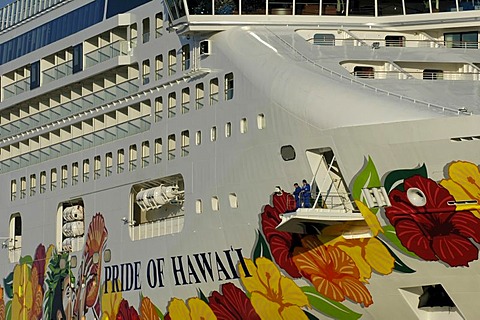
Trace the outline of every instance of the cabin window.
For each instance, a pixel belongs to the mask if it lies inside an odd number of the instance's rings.
[[[83,44],[81,43],[79,44],[74,46],[73,49],[73,66],[72,71],[74,74],[83,70]]]
[[[134,144],[129,146],[129,171],[133,171],[136,170],[137,166],[137,146]]]
[[[149,164],[149,160],[150,150],[149,141],[145,141],[143,142],[142,143],[142,159],[141,157],[142,168],[144,168],[148,166]]]
[[[182,46],[182,70],[184,71],[189,69],[190,67],[190,47],[187,43],[186,45]]]
[[[162,142],[162,138],[159,138],[155,139],[155,163],[157,164],[161,162],[162,158],[162,146],[163,148]]]
[[[30,90],[37,88],[40,86],[40,61],[36,61],[30,65]]]
[[[26,196],[26,177],[21,177],[20,180],[20,199],[24,199]]]
[[[356,0],[347,2],[349,5],[348,10],[348,15],[353,16],[374,16],[375,14],[375,8],[376,2],[373,0]],[[337,13],[339,10],[339,6],[341,9],[342,5],[340,0],[340,3],[337,3]]]
[[[144,18],[142,22],[143,34],[143,43],[145,43],[149,42],[150,38],[150,22],[149,18]]]
[[[219,97],[218,92],[219,94],[218,83],[218,78],[214,78],[210,80],[210,105],[213,105],[219,101]]]
[[[146,181],[132,186],[130,194],[131,203],[130,215],[122,219],[128,226],[131,239],[136,240],[166,235],[181,232],[183,228],[185,215],[184,209],[185,183],[183,177],[179,174],[174,175],[157,179]]]
[[[263,114],[258,114],[257,119],[257,126],[259,130],[260,128],[260,130],[265,128],[266,124],[265,115]]]
[[[212,196],[211,201],[212,210],[215,211],[219,211],[219,198],[216,196]]]
[[[382,0],[377,2],[378,8],[378,15],[381,16],[402,15],[403,15],[403,8],[404,8],[402,0]]]
[[[101,159],[98,155],[94,157],[94,180],[96,180],[100,178],[101,174]]]
[[[423,80],[442,80],[443,78],[443,72],[442,70],[430,69],[425,69],[423,72]]]
[[[234,84],[233,73],[229,73],[225,75],[225,101],[233,99],[234,95]]]
[[[198,83],[196,86],[196,95],[195,102],[196,108],[197,110],[203,108],[204,104],[204,84],[202,83]]]
[[[248,125],[247,120],[246,118],[242,118],[240,121],[240,133],[244,134],[245,133],[246,133],[248,129]]]
[[[238,208],[238,199],[236,194],[234,193],[230,193],[229,195],[229,199],[230,207],[233,208]]]
[[[190,109],[190,91],[188,87],[182,90],[182,103],[181,101],[182,107],[182,114],[183,114],[187,113]]]
[[[210,137],[212,142],[215,141],[216,141],[217,137],[217,130],[216,126],[215,126],[211,128],[211,135]]]
[[[474,49],[478,49],[478,32],[465,32],[461,33],[444,33],[445,46],[449,48],[461,48]],[[461,2],[462,4],[467,2]]]
[[[67,165],[65,165],[61,167],[61,188],[63,188],[67,187],[68,183],[68,169]]]
[[[161,97],[157,97],[155,100],[155,122],[158,122],[162,120],[163,116],[162,117],[163,111],[163,98]]]
[[[56,244],[59,251],[66,252],[73,252],[81,250],[83,248],[84,242],[83,236],[85,232],[84,209],[83,201],[80,198],[59,204],[57,210],[57,221]]]
[[[5,240],[8,242],[6,244],[8,248],[9,254],[9,260],[11,263],[18,262],[20,258],[21,253],[22,241],[22,221],[20,213],[15,213],[10,216],[9,231],[9,239]]]
[[[130,40],[131,48],[133,48],[137,46],[137,24],[135,23],[131,25],[130,30]]]
[[[176,94],[175,92],[171,92],[168,96],[168,118],[171,118],[175,117],[176,113]]]
[[[157,13],[155,17],[156,25],[156,38],[158,38],[162,35],[163,23],[163,13],[159,12],[161,13]]]
[[[47,178],[46,171],[42,171],[41,173],[40,171],[40,192],[41,194],[45,193],[47,186],[46,188],[47,182]]]
[[[162,79],[163,75],[163,55],[161,54],[155,57],[155,80],[159,80]]]
[[[89,159],[85,159],[84,161],[83,159],[83,181],[84,183],[89,181],[90,166],[89,165]]]
[[[232,132],[232,127],[231,122],[227,122],[225,126],[225,137],[230,137]]]
[[[290,161],[295,159],[296,157],[296,153],[294,147],[290,145],[286,145],[281,147],[280,152],[281,156],[284,161]]]
[[[173,48],[173,50],[170,50],[168,54],[168,67],[169,65],[168,71],[168,75],[170,76],[175,74],[176,70],[176,52]]]
[[[119,149],[117,152],[117,174],[124,172],[125,157],[124,153],[124,149]]]
[[[17,181],[15,180],[11,180],[11,201],[15,201],[17,197]]]
[[[57,170],[58,169],[54,168],[52,170],[51,168],[50,183],[50,190],[53,191],[56,189],[57,185]]]
[[[388,47],[404,47],[405,45],[405,37],[403,36],[391,36],[391,35],[385,37],[385,46]]]
[[[104,252],[104,262],[107,263],[111,261],[111,251],[110,249],[106,249]]]
[[[201,214],[203,211],[203,206],[202,201],[201,199],[197,199],[195,205],[196,212],[197,214]]]
[[[354,69],[353,73],[355,77],[367,79],[374,79],[374,69],[373,67],[361,66],[355,66]]]
[[[79,170],[78,162],[74,162],[73,164],[72,162],[72,186],[76,185],[78,184]]]
[[[168,136],[168,160],[172,160],[175,159],[176,140],[175,134],[172,134]]]
[[[183,157],[188,156],[189,152],[190,142],[189,131],[187,130],[181,132],[181,156]]]
[[[197,131],[196,134],[195,141],[196,145],[201,145],[202,141],[202,133],[201,131]]]
[[[36,176],[37,175],[33,174],[31,175],[30,176],[30,196],[35,196],[36,192]]]
[[[150,77],[150,65],[149,60],[145,60],[144,62],[143,60],[142,67],[143,71],[142,80],[143,85],[144,85],[148,84],[150,80],[149,75]]]
[[[113,159],[113,154],[110,152],[106,154],[105,159],[105,176],[108,177],[112,175]]]
[[[315,45],[326,46],[335,46],[335,36],[332,34],[314,34],[313,40],[313,44]]]

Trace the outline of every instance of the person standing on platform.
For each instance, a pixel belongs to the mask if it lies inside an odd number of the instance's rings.
[[[311,196],[311,188],[310,186],[305,179],[302,181],[303,185],[301,189],[303,206],[305,208],[310,208],[311,206],[310,200]]]
[[[297,209],[298,208],[302,207],[301,206],[300,194],[302,190],[298,183],[294,183],[294,190],[293,194],[295,199]]]

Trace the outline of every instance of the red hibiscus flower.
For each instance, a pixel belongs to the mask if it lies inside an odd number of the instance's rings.
[[[468,266],[469,262],[478,259],[478,249],[471,240],[480,243],[480,221],[469,211],[455,211],[455,205],[449,205],[448,202],[455,202],[454,198],[447,190],[432,180],[419,176],[414,176],[404,181],[404,188],[405,192],[395,189],[389,195],[392,206],[386,209],[386,216],[395,228],[398,237],[405,247],[423,259],[430,261],[442,260],[451,266]],[[409,189],[421,191],[420,197],[426,201],[420,202],[413,200],[413,204],[407,195]]]
[[[254,310],[250,300],[247,297],[244,292],[231,283],[222,284],[222,291],[223,295],[216,291],[212,292],[212,294],[209,298],[209,306],[216,315],[218,320],[260,320],[260,318]]]
[[[46,256],[46,252],[45,247],[43,244],[39,244],[36,249],[34,257],[33,266],[35,266],[38,274],[38,284],[43,287],[45,274],[45,270],[46,260],[45,262]]]
[[[137,312],[133,306],[129,307],[128,301],[124,299],[123,299],[120,304],[118,312],[116,318],[116,320],[140,320],[139,316]]]
[[[284,192],[282,195],[275,195],[273,198],[274,207],[267,205],[264,207],[264,211],[261,215],[261,221],[262,229],[276,263],[290,275],[295,278],[300,278],[301,275],[294,263],[292,259],[293,251],[296,246],[301,246],[301,236],[297,234],[279,231],[275,228],[281,221],[280,215],[286,212],[290,198],[290,196],[294,202],[293,195]]]

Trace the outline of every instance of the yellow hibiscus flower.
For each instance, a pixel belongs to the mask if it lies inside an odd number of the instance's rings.
[[[170,302],[168,309],[169,315],[172,320],[187,320],[189,319],[194,320],[198,319],[209,320],[215,320],[217,319],[215,315],[211,309],[204,301],[199,298],[191,298],[187,300],[187,304],[182,300],[177,298],[173,298]]]
[[[112,288],[113,282],[108,280],[106,284],[108,289],[106,295],[104,292],[104,285],[102,285],[101,292],[102,293],[101,300],[101,307],[102,315],[101,320],[114,320],[118,312],[120,304],[122,300],[122,292],[113,292]],[[120,280],[118,286],[121,287]]]
[[[441,185],[446,188],[455,199],[456,201],[467,200],[477,200],[480,204],[480,171],[477,165],[464,161],[455,161],[457,162],[452,162],[448,168],[448,173],[449,179],[445,179],[440,182]],[[469,210],[478,218],[480,218],[480,211],[478,204],[473,206],[465,205],[458,205],[456,210]]]
[[[345,239],[341,236],[334,238],[330,238],[320,237],[321,241],[327,245],[337,247],[346,253],[352,258],[360,273],[360,277],[359,280],[365,283],[368,283],[367,279],[371,278],[372,268],[379,273],[385,275],[391,273],[394,267],[394,262],[395,260],[384,245],[377,238]]]
[[[251,301],[253,307],[261,319],[266,319],[270,320],[279,319],[308,319],[306,315],[301,308],[309,305],[307,297],[292,279],[282,276],[280,272],[273,262],[268,259],[263,257],[256,258],[256,266],[251,259],[245,259],[246,265],[252,276],[247,278],[242,268],[239,268],[242,283],[251,294]]]
[[[31,279],[31,272],[29,266],[26,264],[19,264],[14,267],[13,286],[12,313],[12,319],[19,319],[17,320],[29,319],[29,314],[32,308],[34,295],[33,294]]]

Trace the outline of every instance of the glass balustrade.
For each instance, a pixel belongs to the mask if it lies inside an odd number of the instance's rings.
[[[100,63],[121,55],[128,55],[128,42],[125,40],[120,40],[102,47],[86,54],[85,56],[86,68],[88,68]]]
[[[50,68],[42,72],[43,74],[43,84],[46,84],[72,74],[73,68],[73,62],[74,61],[70,60],[63,63]]]
[[[30,90],[30,78],[26,78],[21,80],[20,80],[13,83],[4,87],[4,98],[5,100],[14,96]]]

